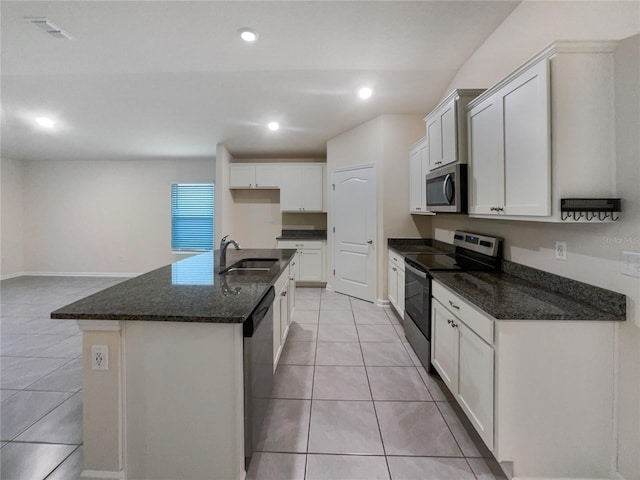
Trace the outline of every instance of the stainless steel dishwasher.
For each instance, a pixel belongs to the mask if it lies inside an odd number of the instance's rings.
[[[275,297],[275,289],[271,286],[268,291],[258,305],[244,323],[243,329],[244,343],[244,423],[245,445],[245,468],[248,468],[254,448],[260,436],[260,431],[263,425],[273,388],[273,368],[274,364],[273,347],[273,304]]]

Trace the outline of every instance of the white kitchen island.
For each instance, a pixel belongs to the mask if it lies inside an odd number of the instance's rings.
[[[83,334],[83,410],[84,460],[83,479],[170,480],[242,480],[245,476],[244,413],[243,323],[271,286],[283,275],[289,276],[289,264],[295,250],[242,250],[229,252],[228,266],[243,258],[270,257],[279,259],[269,274],[227,277],[218,273],[222,269],[212,260],[212,284],[190,285],[176,280],[176,264],[165,267],[120,284],[57,310],[51,317],[77,320]],[[108,350],[108,370],[92,370],[93,346],[106,346]]]

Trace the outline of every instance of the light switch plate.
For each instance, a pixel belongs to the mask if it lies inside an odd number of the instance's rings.
[[[621,251],[621,273],[625,275],[636,277],[640,277],[640,252]]]
[[[555,248],[555,258],[561,260],[566,260],[567,258],[567,246],[566,242],[562,241],[556,241]]]

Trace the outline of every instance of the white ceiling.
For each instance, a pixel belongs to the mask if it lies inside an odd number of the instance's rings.
[[[352,1],[255,1],[186,1],[164,2],[142,1],[1,1],[1,156],[16,159],[87,159],[201,158],[215,156],[216,143],[223,142],[235,157],[324,156],[328,139],[383,113],[425,113],[439,101],[456,71],[520,2],[516,1]],[[74,36],[72,41],[55,39],[25,21],[24,17],[45,17]],[[260,34],[257,43],[247,44],[239,39],[237,29],[250,26]],[[53,131],[45,131],[34,124],[33,118],[45,114],[59,122]],[[365,84],[374,88],[374,96],[366,102],[356,97],[356,90]],[[270,132],[265,125],[273,119],[282,124],[279,132]]]

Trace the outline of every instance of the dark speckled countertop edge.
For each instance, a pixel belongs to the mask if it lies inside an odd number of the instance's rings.
[[[311,241],[316,240],[327,240],[327,230],[283,230],[280,236],[276,237],[276,240],[307,240]]]
[[[229,249],[226,267],[245,258],[278,258],[278,267],[266,274],[233,277],[234,284],[228,285],[231,279],[223,281],[218,260],[219,251],[202,254],[191,258],[209,256],[209,262],[213,261],[214,285],[174,285],[172,279],[173,267],[191,260],[186,259],[157,269],[125,281],[53,311],[51,315],[51,319],[84,320],[144,321],[241,324],[246,320],[288,266],[297,250],[291,249],[245,249],[236,251]],[[236,288],[242,289],[239,294],[234,293]]]
[[[506,273],[472,272],[433,272],[434,279],[481,310],[497,320],[533,320],[552,321],[556,320],[575,321],[626,321],[626,314],[597,307],[566,295],[562,295],[546,287]],[[620,295],[600,288],[605,296],[609,293]]]

